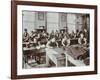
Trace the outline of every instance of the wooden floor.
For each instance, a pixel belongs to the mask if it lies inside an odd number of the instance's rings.
[[[40,64],[39,64],[33,59],[34,60],[29,60],[28,63],[24,63],[24,67],[25,69],[38,68],[46,68],[51,67],[51,68],[56,66],[54,64],[50,62],[50,64],[48,65],[44,64],[46,63]],[[74,66],[76,65],[72,64],[69,60],[68,62],[68,67]],[[64,66],[63,65],[63,67],[64,67]],[[65,65],[65,67],[66,67],[66,66]]]

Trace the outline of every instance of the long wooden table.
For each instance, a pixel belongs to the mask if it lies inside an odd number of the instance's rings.
[[[60,63],[60,61],[65,59],[64,54],[62,57],[62,55],[64,52],[65,51],[61,48],[47,48],[46,51],[46,65],[49,65],[49,60],[53,60],[51,61],[54,62],[56,66],[56,67],[61,66]]]
[[[41,62],[40,59],[41,61],[41,56],[44,55],[45,51],[46,52],[44,48],[41,48],[39,49],[35,47],[31,47],[27,48],[29,47],[24,47],[23,49],[23,53],[25,60],[29,59],[28,58],[28,55],[32,56],[30,57],[34,56],[35,60],[39,63]],[[37,58],[38,58],[38,59],[37,60]],[[26,62],[27,62],[28,61],[26,61]]]
[[[71,46],[72,47],[66,47],[65,49],[61,48],[47,48],[46,51],[46,65],[49,65],[49,60],[51,60],[56,66],[57,67],[61,66],[59,60],[59,56],[60,58],[62,53],[63,53],[66,55],[61,58],[63,59],[61,60],[66,59],[65,63],[67,67],[68,65],[68,61],[69,61],[76,66],[85,66],[84,62],[81,60],[76,59],[77,56],[84,54],[84,51],[81,51],[79,47],[79,49],[75,47]],[[76,54],[76,55],[75,56],[75,54]]]

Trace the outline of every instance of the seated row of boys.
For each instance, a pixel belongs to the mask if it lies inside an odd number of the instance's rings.
[[[63,32],[57,31],[56,30],[55,34],[53,30],[49,35],[47,32],[43,31],[44,32],[38,32],[34,31],[36,32],[32,31],[30,36],[29,33],[28,34],[27,29],[24,29],[25,33],[24,31],[23,38],[23,42],[33,42],[33,46],[38,46],[43,44],[44,45],[47,47],[54,47],[65,46],[69,46],[70,44],[70,40],[73,39],[77,38],[78,39],[78,43],[81,44],[87,44],[87,38],[88,40],[87,36],[87,32],[85,28],[84,32],[80,31],[80,33],[77,29],[76,33],[72,32],[70,35],[68,32],[61,31]]]

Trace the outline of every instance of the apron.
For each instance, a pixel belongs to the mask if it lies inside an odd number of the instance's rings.
[[[81,39],[81,43],[84,44],[85,43],[84,39]]]
[[[65,46],[66,45],[68,44],[66,39],[64,42]]]

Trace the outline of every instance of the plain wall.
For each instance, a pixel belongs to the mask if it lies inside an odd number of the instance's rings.
[[[70,34],[73,30],[75,33],[77,28],[80,32],[82,29],[83,25],[82,21],[83,23],[82,18],[82,16],[78,14],[73,13],[75,14],[70,13],[66,13],[52,12],[41,12],[44,13],[43,19],[44,18],[43,20],[39,20],[38,17],[38,12],[34,11],[23,11],[22,14],[22,18],[23,16],[22,20],[23,26],[22,24],[23,28],[23,33],[25,28],[26,29],[27,29],[30,35],[31,31],[32,31],[36,29],[39,29],[41,25],[42,26],[47,27],[47,32],[50,33],[53,31],[55,32],[57,30],[61,29],[65,29],[65,27],[68,27],[68,31]],[[77,15],[78,15],[78,19],[77,20]]]
[[[34,30],[36,26],[35,23],[36,23],[35,18],[35,12],[30,11],[26,12],[28,11],[23,11],[22,14],[22,18],[23,16],[22,21],[23,31],[23,33],[25,28],[28,29],[29,34],[31,31],[32,30]]]

